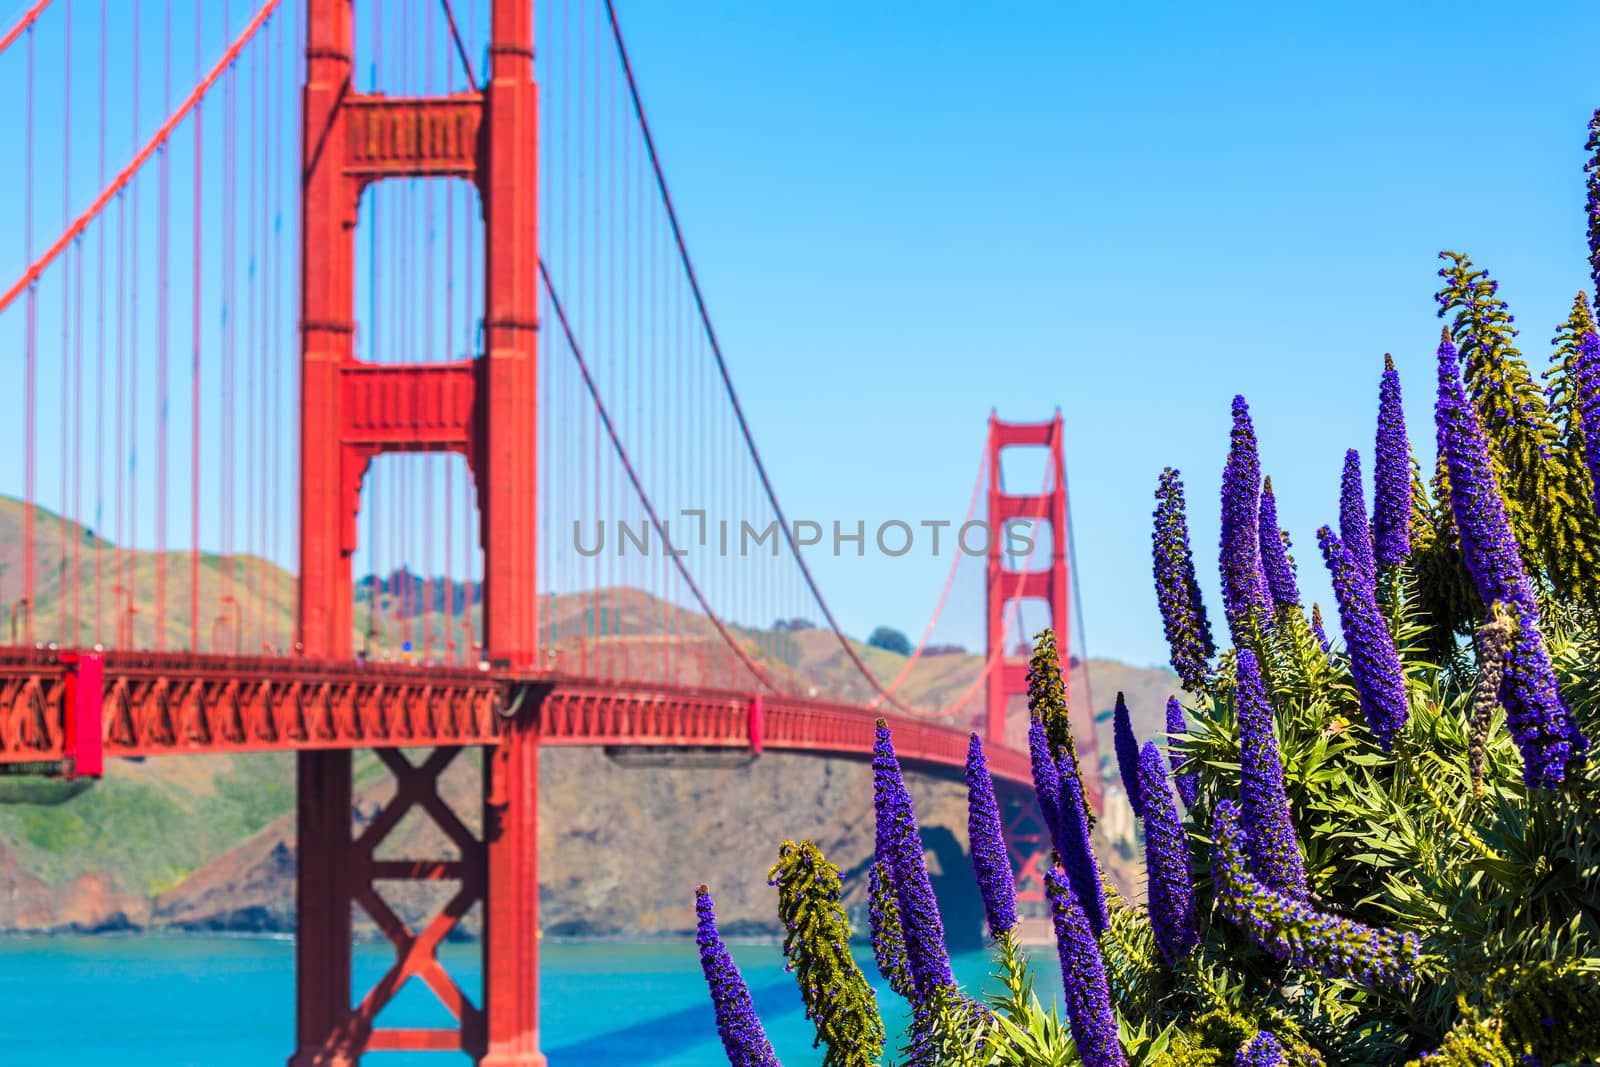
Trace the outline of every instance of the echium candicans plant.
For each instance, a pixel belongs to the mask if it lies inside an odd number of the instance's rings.
[[[1530,575],[1562,596],[1581,596],[1595,584],[1600,570],[1600,529],[1594,522],[1593,509],[1579,507],[1589,475],[1564,448],[1560,432],[1548,407],[1545,391],[1536,383],[1515,343],[1516,331],[1507,303],[1499,296],[1499,285],[1461,253],[1443,252],[1448,265],[1438,272],[1445,281],[1436,297],[1440,315],[1452,318],[1447,331],[1460,359],[1467,395],[1488,443],[1499,489]]]
[[[940,991],[955,988],[942,921],[927,870],[920,832],[886,721],[877,719],[873,763],[876,827],[875,862],[883,863],[892,877],[907,960],[918,1002],[928,1001]]]
[[[1196,694],[1204,689],[1211,659],[1216,652],[1207,614],[1196,577],[1185,510],[1183,482],[1177,469],[1167,468],[1161,472],[1156,493],[1157,503],[1152,540],[1154,582],[1173,669],[1186,690]]]
[[[1052,759],[1058,759],[1062,750],[1076,751],[1070,724],[1067,676],[1062,667],[1053,631],[1047,629],[1037,636],[1026,675],[1030,721],[1037,721],[1043,725],[1046,749]],[[1073,773],[1079,795],[1086,795],[1081,775],[1074,764]],[[1096,815],[1086,807],[1086,816],[1092,828]]]
[[[1184,958],[1198,943],[1193,884],[1186,837],[1169,789],[1164,758],[1154,742],[1147,742],[1141,750],[1138,765],[1144,808],[1148,909],[1156,946],[1169,966]]]
[[[1591,477],[1591,501],[1596,507],[1596,514],[1600,516],[1600,333],[1591,328],[1582,337],[1578,367],[1581,438],[1586,467]]]
[[[1259,537],[1263,568],[1272,600],[1275,613],[1280,617],[1301,611],[1299,592],[1294,563],[1288,552],[1290,545],[1288,534],[1281,529],[1278,523],[1276,500],[1270,477],[1264,479],[1259,508]]]
[[[1376,567],[1372,531],[1365,503],[1359,452],[1350,448],[1346,453],[1340,481],[1339,536],[1351,562],[1358,568],[1358,576],[1370,587],[1376,590]]]
[[[1017,924],[1015,880],[1003,834],[1000,811],[980,736],[974,732],[970,736],[965,775],[968,792],[968,833],[969,847],[991,937],[998,939],[1010,933]]]
[[[1136,1067],[1202,1067],[1281,1062],[1287,1067],[1511,1067],[1600,1062],[1600,760],[1582,758],[1600,722],[1600,612],[1577,591],[1554,580],[1540,526],[1513,515],[1515,476],[1557,485],[1564,474],[1518,468],[1516,450],[1494,437],[1528,411],[1480,414],[1476,399],[1521,396],[1527,383],[1490,284],[1463,265],[1455,328],[1472,330],[1478,381],[1464,389],[1452,337],[1440,349],[1433,498],[1412,465],[1410,550],[1395,556],[1383,514],[1394,502],[1381,417],[1372,531],[1378,583],[1392,564],[1399,593],[1386,620],[1400,669],[1385,659],[1386,692],[1409,714],[1383,747],[1376,732],[1358,728],[1372,650],[1359,633],[1313,659],[1283,655],[1284,626],[1249,626],[1235,647],[1205,652],[1205,680],[1167,710],[1167,752],[1149,743],[1140,752],[1149,902],[1141,907],[1103,881],[1086,814],[1053,637],[1041,634],[1031,702],[1036,804],[1054,844],[1035,869],[1062,865],[1045,886],[1066,992],[1064,1017],[1032,993],[1032,962],[1011,929],[993,941],[1000,987],[980,1006],[950,985],[924,997],[915,973],[942,955],[923,942],[939,932],[909,916],[932,906],[931,886],[903,846],[911,810],[886,736],[873,771],[894,769],[875,862],[862,869],[879,967],[913,1006],[909,1067],[1056,1067],[1125,1062]],[[993,831],[1020,755],[992,747],[971,764],[968,821],[975,877],[999,927],[1009,922]],[[1260,552],[1260,505],[1247,460],[1230,464],[1226,484],[1249,504],[1224,515],[1224,542],[1247,573],[1234,587],[1244,601],[1270,595]],[[752,1015],[727,978],[726,951],[709,955],[720,1026],[732,1022],[731,1063],[768,1055]],[[1555,467],[1574,462],[1570,401],[1551,400],[1544,413],[1558,431],[1536,461]],[[1188,851],[1194,923],[1193,947],[1175,953],[1171,901],[1182,896],[1178,844]],[[1347,590],[1359,587],[1371,623],[1369,576],[1330,529],[1325,537]],[[1562,372],[1573,389],[1584,329],[1575,330]],[[1185,802],[1181,813],[1155,780],[1168,766]],[[807,938],[840,938],[837,922],[813,922]],[[1241,522],[1254,530],[1257,554],[1239,553]],[[1306,889],[1278,872],[1298,855]],[[1379,408],[1399,393],[1386,368]],[[1097,890],[1104,902],[1103,927],[1090,918]],[[1600,217],[1600,198],[1591,182],[1590,218]],[[1069,868],[1087,859],[1093,883]]]
[[[1374,580],[1345,544],[1324,525],[1317,534],[1332,581],[1351,671],[1362,710],[1372,731],[1387,752],[1396,733],[1405,723],[1409,714],[1404,672],[1393,635],[1380,612]]]
[[[1454,347],[1448,335],[1441,340],[1438,356],[1439,390],[1437,408],[1438,447],[1449,466],[1452,488],[1451,502],[1464,556],[1485,605],[1504,604],[1514,617],[1516,632],[1515,644],[1505,663],[1500,696],[1507,709],[1507,723],[1523,754],[1525,779],[1530,786],[1555,787],[1565,779],[1570,765],[1581,759],[1589,744],[1562,698],[1552,662],[1542,634],[1541,615],[1489,454],[1489,442],[1461,388]]]
[[[1074,750],[1069,748],[1061,750],[1059,762],[1063,765],[1061,816],[1067,851],[1061,858],[1092,928],[1098,934],[1104,930],[1108,921],[1102,874],[1094,848],[1088,816],[1088,802],[1081,792]]]
[[[1232,405],[1233,424],[1229,452],[1222,477],[1219,563],[1225,614],[1236,647],[1254,646],[1259,629],[1270,624],[1271,597],[1261,563],[1259,501],[1261,474],[1258,446],[1247,402],[1243,396],[1235,396]]]
[[[1273,1032],[1264,1030],[1239,1051],[1236,1061],[1236,1067],[1286,1067],[1286,1061],[1282,1047]]]
[[[714,906],[707,887],[703,885],[696,889],[697,937],[703,974],[711,994],[719,1033],[731,1067],[781,1067],[765,1033],[742,975],[730,955],[717,928]]]
[[[1235,708],[1240,738],[1240,786],[1248,835],[1246,846],[1252,872],[1269,887],[1301,899],[1308,894],[1307,877],[1300,844],[1285,790],[1282,766],[1273,727],[1273,710],[1263,684],[1256,655],[1247,648],[1238,650]]]
[[[1545,373],[1550,408],[1558,424],[1563,446],[1576,465],[1581,465],[1589,475],[1587,485],[1580,480],[1577,491],[1588,491],[1577,503],[1595,513],[1595,521],[1600,523],[1600,511],[1595,511],[1600,497],[1600,338],[1586,295],[1580,291],[1575,298],[1571,312],[1553,340],[1552,367]]]
[[[1374,452],[1373,545],[1376,567],[1380,576],[1388,575],[1405,563],[1410,554],[1413,510],[1413,468],[1404,417],[1401,383],[1391,355],[1385,354],[1379,394],[1378,421]]]
[[[828,862],[816,843],[785,841],[780,848],[778,861],[769,874],[769,882],[778,889],[779,917],[785,926],[784,951],[809,1019],[815,1025],[815,1045],[827,1044],[822,1067],[875,1067],[885,1042],[885,1032],[872,989],[849,951],[851,932],[842,901],[843,886],[838,869]]]
[[[1254,873],[1255,863],[1245,855],[1252,845],[1244,820],[1232,800],[1222,800],[1213,813],[1212,877],[1222,915],[1245,931],[1256,944],[1270,954],[1293,965],[1367,985],[1401,985],[1412,977],[1421,954],[1420,941],[1414,933],[1380,929],[1316,910],[1302,898],[1267,884]]]
[[[1081,773],[1069,734],[1066,744],[1053,749],[1044,717],[1055,694],[1044,687],[1030,694],[1030,761],[1036,799],[1057,861],[1066,871],[1097,934],[1106,927],[1107,916],[1098,863],[1093,848],[1087,801],[1083,793]],[[1053,656],[1054,637],[1048,630],[1037,636],[1035,662]]]
[[[1049,900],[1062,972],[1067,1012],[1076,1049],[1083,1067],[1126,1067],[1127,1059],[1119,1038],[1117,1021],[1112,1004],[1100,947],[1090,920],[1069,879],[1053,868],[1045,877],[1046,893]]]
[[[1136,817],[1143,818],[1143,806],[1141,790],[1141,781],[1138,768],[1140,747],[1132,726],[1130,713],[1123,693],[1119,691],[1116,696],[1113,712],[1113,740],[1116,760],[1128,802]]]

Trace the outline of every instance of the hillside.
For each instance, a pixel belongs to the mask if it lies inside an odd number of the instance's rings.
[[[730,931],[771,932],[776,929],[765,869],[783,838],[814,837],[846,872],[860,871],[872,852],[871,773],[866,763],[783,755],[683,757],[650,767],[616,762],[599,750],[555,749],[541,753],[540,876],[543,927],[550,936],[634,936],[684,932],[691,924],[688,892],[701,880],[715,885]],[[99,930],[154,928],[272,931],[292,926],[294,848],[292,757],[268,754],[111,762],[104,779],[86,789],[28,780],[0,779],[0,931]],[[959,782],[916,777],[910,782],[936,876],[952,910],[978,915],[967,862],[964,790]],[[1118,688],[1127,692],[1141,737],[1159,728],[1171,676],[1096,659],[1073,670],[1073,699],[1082,702],[1086,669],[1101,713],[1100,750],[1111,779],[1108,709]],[[767,662],[828,680],[829,692],[864,700],[870,695],[829,632],[741,632]],[[691,635],[704,621],[635,590],[613,590],[594,596],[551,598],[546,617],[577,630],[600,603],[613,646],[664,615],[677,613],[677,632]],[[56,575],[41,587],[35,626],[47,634],[57,625],[60,593],[71,590],[71,544],[78,541],[77,567],[111,566],[117,551],[87,531],[66,525],[69,566],[60,567],[60,524],[41,512],[40,574]],[[982,664],[978,656],[948,654],[919,661],[899,693],[912,705],[938,704],[970,686]],[[1138,888],[1131,827],[1110,781],[1102,850],[1113,877],[1131,893]],[[0,599],[18,596],[20,507],[0,499]],[[358,753],[355,823],[371,821],[392,790],[388,775],[371,753]],[[478,788],[477,753],[458,757],[445,780],[445,799],[476,830]],[[414,812],[387,845],[385,854],[417,858],[440,853],[442,839]],[[261,561],[250,562],[265,601],[286,631],[294,584],[289,575]],[[168,633],[174,643],[187,642],[187,562],[170,568]],[[427,906],[429,887],[383,887],[385,896],[410,918]],[[883,677],[898,674],[903,658],[860,644],[860,652]],[[154,573],[150,554],[130,551],[122,562],[139,573]],[[136,635],[155,616],[154,605],[135,601]],[[237,561],[210,556],[202,562],[214,576]],[[1027,717],[1018,702],[1009,727],[1020,739]],[[864,879],[856,878],[846,900],[858,905]],[[379,587],[380,614],[390,594]],[[963,719],[979,714],[975,699]]]

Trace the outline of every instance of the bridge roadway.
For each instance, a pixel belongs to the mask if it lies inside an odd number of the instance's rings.
[[[857,706],[797,697],[490,669],[176,653],[67,651],[0,648],[0,764],[15,772],[29,765],[93,776],[101,759],[263,751],[484,745],[495,744],[510,717],[537,710],[540,745],[791,751],[839,758],[870,759],[877,712]],[[969,735],[962,729],[886,714],[902,764],[933,773],[959,774],[966,760]],[[995,779],[1016,786],[1032,784],[1027,753],[993,746],[986,753]]]

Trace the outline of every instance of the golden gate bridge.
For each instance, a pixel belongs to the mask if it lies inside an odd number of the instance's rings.
[[[176,13],[172,0],[36,0],[0,36],[16,156],[4,182],[21,231],[0,278],[13,430],[22,531],[0,576],[12,634],[0,653],[0,770],[95,779],[108,758],[286,750],[297,752],[296,1019],[290,1064],[347,1064],[378,1050],[462,1050],[486,1065],[538,1065],[537,749],[545,745],[789,751],[868,760],[876,716],[889,718],[901,760],[934,774],[959,774],[975,720],[1007,798],[1009,838],[1020,886],[1037,901],[1044,839],[1033,816],[1029,762],[1006,718],[1027,677],[1006,646],[1023,600],[1041,600],[1066,647],[1071,561],[1061,420],[1013,424],[991,417],[968,521],[983,526],[987,648],[975,678],[937,706],[917,706],[901,688],[926,650],[964,552],[956,552],[932,620],[896,677],[880,677],[840,628],[764,465],[698,281],[614,7],[575,0],[433,0],[209,3]],[[759,531],[759,552],[588,552],[567,532],[599,518],[663,547],[688,542],[687,517]],[[482,992],[468,997],[435,950],[473,905],[484,907]],[[483,831],[477,835],[439,798],[438,777],[458,753],[483,750]],[[366,912],[395,946],[395,963],[370,991],[351,989],[352,903]],[[352,826],[352,750],[373,748],[396,779],[393,800],[358,833]],[[405,814],[422,809],[456,848],[452,858],[383,859],[376,850]],[[383,1028],[378,1014],[412,977],[428,985],[456,1021],[447,1029]],[[410,879],[456,886],[437,916],[413,930],[384,903],[374,884]],[[816,615],[837,649],[835,670],[793,655],[794,634],[767,622]],[[1000,454],[1026,446],[1049,457],[1037,492],[1006,492]],[[995,532],[1018,520],[1051,530],[1042,558],[1013,558]],[[1095,768],[1093,710],[1074,709],[1076,731]],[[292,561],[293,583],[276,582],[274,560]]]

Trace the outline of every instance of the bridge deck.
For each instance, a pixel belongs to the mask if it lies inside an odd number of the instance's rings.
[[[493,744],[509,716],[537,711],[541,745],[769,749],[851,758],[870,758],[877,712],[862,707],[775,694],[757,694],[501,670],[310,660],[303,658],[107,652],[98,684],[78,653],[0,648],[0,765],[60,763],[93,741],[80,734],[97,726],[102,755],[118,757],[315,749]],[[959,770],[966,760],[969,734],[957,728],[886,714],[901,761],[930,769]],[[1031,781],[1026,753],[994,747],[988,753],[991,772],[1001,780],[1024,786]]]

